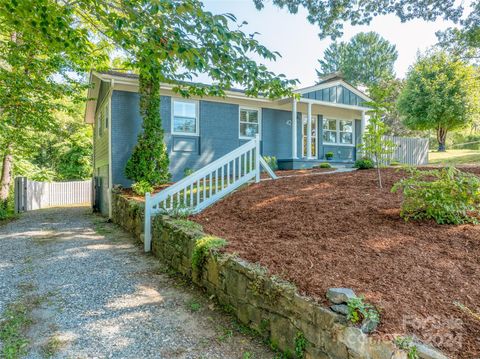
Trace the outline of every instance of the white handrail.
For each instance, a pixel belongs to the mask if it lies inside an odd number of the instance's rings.
[[[172,185],[153,196],[148,192],[145,196],[145,212],[144,247],[146,252],[150,251],[151,245],[151,218],[163,210],[183,210],[194,213],[199,212],[253,179],[258,183],[260,180],[261,166],[265,168],[267,172],[273,179],[277,177],[260,155],[260,138],[257,134],[255,138]]]

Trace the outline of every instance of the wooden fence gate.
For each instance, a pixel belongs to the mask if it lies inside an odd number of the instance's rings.
[[[91,205],[92,199],[92,180],[81,181],[59,182],[41,182],[28,180],[26,177],[17,177],[15,180],[15,210],[17,213],[27,211],[51,207],[61,206],[84,205]]]

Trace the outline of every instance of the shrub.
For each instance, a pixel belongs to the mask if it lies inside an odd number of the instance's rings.
[[[330,151],[330,152],[325,153],[325,158],[328,160],[332,159],[334,157],[334,153]]]
[[[438,224],[462,224],[469,223],[478,224],[480,220],[480,178],[472,174],[460,171],[453,167],[450,167],[437,170],[422,171],[414,168],[408,168],[409,177],[402,179],[393,186],[392,192],[403,191],[403,199],[401,211],[401,216],[406,220],[412,219],[415,220],[434,219]]]
[[[193,169],[187,167],[187,168],[184,169],[184,177],[188,177],[189,176],[195,172]]]
[[[348,309],[348,313],[347,318],[351,323],[356,324],[362,323],[365,320],[369,320],[376,323],[380,323],[380,315],[376,308],[372,304],[366,303],[362,297],[355,297],[349,299],[347,303]]]
[[[364,157],[363,158],[356,160],[354,166],[355,168],[363,170],[364,169],[370,169],[374,168],[374,164],[372,160],[370,158]]]
[[[278,165],[277,158],[274,156],[263,156],[264,159],[272,170],[274,171],[278,170]]]
[[[140,180],[142,181],[137,182],[132,185],[132,188],[135,194],[142,196],[143,196],[148,192],[153,192],[153,187],[149,182],[145,180]]]
[[[314,167],[321,168],[332,168],[332,167],[329,163],[323,162],[324,163],[321,163],[317,166]]]

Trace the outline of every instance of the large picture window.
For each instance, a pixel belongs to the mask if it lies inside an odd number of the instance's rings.
[[[172,118],[172,134],[189,135],[198,135],[198,101],[177,100],[173,100],[173,104],[172,108],[173,113]]]
[[[354,120],[345,120],[327,119],[323,119],[323,143],[325,144],[354,145]]]
[[[240,126],[240,138],[254,138],[256,134],[260,134],[260,111],[257,109],[240,108],[239,124]]]

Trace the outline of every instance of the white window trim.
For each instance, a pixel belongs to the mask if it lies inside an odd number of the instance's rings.
[[[317,127],[316,136],[313,136],[312,137],[312,141],[313,143],[313,138],[315,137],[316,141],[315,146],[315,154],[314,156],[313,154],[311,159],[318,159],[319,145],[319,130],[318,125],[319,127],[318,119],[318,115],[314,114],[312,114],[312,126],[315,121],[317,122]],[[302,150],[302,154],[301,158],[305,159],[309,159],[308,158],[306,154],[304,156],[303,151],[303,150],[305,146],[305,142],[304,137],[306,137],[306,135],[304,132],[303,119],[307,119],[308,122],[308,115],[304,114],[302,114],[302,135],[301,137],[302,141],[302,145],[301,150]],[[322,125],[323,127],[323,122]]]
[[[336,146],[351,147],[355,147],[355,120],[353,119],[346,119],[326,118],[324,117],[322,120],[322,143],[323,145]],[[335,120],[336,122],[336,131],[335,129],[337,142],[334,143],[330,142],[325,142],[323,138],[324,131],[325,131],[323,127],[323,122],[327,120]],[[352,144],[348,144],[342,143],[339,142],[340,137],[340,121],[351,121],[352,123]],[[333,130],[329,130],[332,131],[333,133]]]
[[[254,139],[255,137],[254,135],[253,137],[245,136],[241,135],[241,127],[240,125],[242,121],[241,120],[241,110],[245,110],[256,111],[258,112],[258,133],[260,136],[260,140],[262,137],[262,113],[261,108],[252,107],[240,106],[239,105],[238,118],[238,129],[239,139],[248,140]]]
[[[172,97],[171,100],[171,133],[172,135],[187,136],[199,136],[200,131],[199,126],[199,102],[198,100],[194,100],[175,97]],[[176,101],[190,103],[194,103],[195,105],[196,126],[196,133],[176,132],[174,129],[174,102]]]

